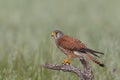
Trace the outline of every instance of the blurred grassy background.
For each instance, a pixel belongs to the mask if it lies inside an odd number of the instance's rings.
[[[57,29],[61,30],[67,34],[74,36],[86,43],[88,47],[105,53],[105,55],[101,57],[101,60],[106,64],[106,68],[101,68],[92,62],[90,62],[94,72],[96,80],[119,80],[120,78],[120,62],[119,64],[120,58],[120,4],[119,6],[120,1],[118,0],[68,0],[13,0],[0,0],[0,80],[78,80],[77,76],[72,73],[65,73],[61,71],[54,71],[45,69],[41,66],[46,62],[60,64],[61,62],[65,57],[66,56],[56,48],[54,41],[50,36],[50,34],[53,30]],[[77,65],[75,66],[80,66],[79,60],[75,59],[72,64]]]

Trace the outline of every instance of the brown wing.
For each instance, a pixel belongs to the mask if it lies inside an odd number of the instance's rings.
[[[72,50],[73,51],[74,50],[74,51],[78,51],[83,53],[87,53],[88,52],[88,53],[91,53],[93,55],[97,57],[99,57],[97,54],[102,54],[103,55],[104,53],[93,50],[86,47],[85,44],[84,44],[79,40],[74,38],[67,35],[64,35],[60,39],[57,40],[57,43],[59,45],[58,47],[61,47],[65,49]],[[96,53],[98,53],[96,54]]]
[[[59,46],[65,48],[65,49],[74,50],[78,50],[82,48],[86,48],[86,46],[79,40],[74,38],[67,35],[62,35],[64,36],[61,36],[60,40],[59,38],[57,42]]]

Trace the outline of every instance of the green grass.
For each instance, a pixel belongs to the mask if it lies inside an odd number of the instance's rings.
[[[120,8],[119,10],[120,4],[119,6],[120,1],[118,0],[96,0],[68,0],[70,1],[64,0],[0,0],[0,80],[78,80],[78,78],[75,74],[59,71],[54,71],[43,68],[44,67],[41,66],[47,62],[49,63],[60,64],[61,62],[65,57],[65,56],[56,46],[53,39],[50,37],[50,33],[54,30],[57,29],[61,30],[65,33],[75,37],[81,40],[85,43],[87,44],[87,46],[93,49],[104,52],[106,54],[103,56],[101,56],[100,60],[104,62],[106,64],[106,68],[102,68],[90,61],[91,66],[92,66],[95,77],[96,80],[119,80],[120,78],[120,22]],[[73,65],[80,66],[81,64],[78,59],[74,59],[72,62]]]

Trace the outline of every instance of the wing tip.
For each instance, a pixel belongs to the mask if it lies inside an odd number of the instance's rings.
[[[104,55],[104,53],[102,52],[97,51],[90,49],[86,49],[89,51],[94,53],[98,53]]]

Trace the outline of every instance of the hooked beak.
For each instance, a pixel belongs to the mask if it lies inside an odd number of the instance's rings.
[[[53,37],[57,34],[55,32],[52,32],[51,37]]]

